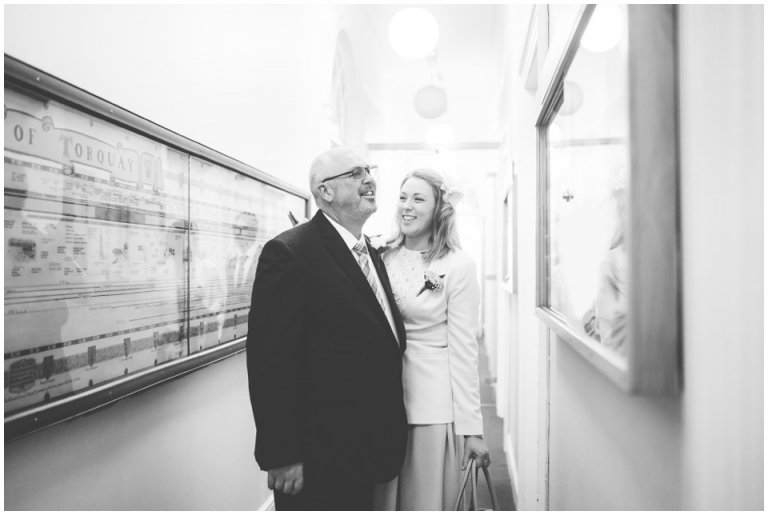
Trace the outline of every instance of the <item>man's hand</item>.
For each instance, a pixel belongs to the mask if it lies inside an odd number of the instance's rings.
[[[303,487],[303,462],[275,469],[268,470],[268,486],[270,490],[282,491],[283,493],[295,495],[299,493]]]

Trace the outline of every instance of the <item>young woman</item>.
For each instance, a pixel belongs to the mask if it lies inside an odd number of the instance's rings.
[[[390,483],[376,488],[376,510],[452,510],[457,500],[462,472],[471,457],[476,457],[478,466],[491,463],[488,450],[482,439],[483,427],[479,387],[477,342],[480,295],[475,262],[459,247],[454,204],[460,195],[445,186],[443,177],[431,169],[418,169],[406,175],[402,183],[397,210],[397,234],[386,246],[384,258],[396,302],[405,323],[407,343],[403,365],[403,380],[405,403],[409,426],[409,435],[405,461],[399,477]]]

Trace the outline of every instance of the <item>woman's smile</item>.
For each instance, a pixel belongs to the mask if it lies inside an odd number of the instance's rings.
[[[431,233],[436,201],[435,196],[430,185],[420,178],[410,178],[402,185],[399,202],[397,208],[398,212],[400,229],[406,238],[406,247],[413,249],[419,249],[428,245]]]

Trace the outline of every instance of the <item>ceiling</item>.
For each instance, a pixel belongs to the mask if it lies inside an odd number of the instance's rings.
[[[455,131],[457,142],[475,142],[495,140],[498,80],[497,49],[494,44],[493,5],[421,5],[437,18],[441,34],[433,57],[411,60],[401,57],[390,46],[388,38],[388,25],[395,13],[407,6],[399,5],[361,5],[350,7],[347,13],[350,22],[348,29],[353,45],[363,87],[372,105],[373,112],[366,117],[366,143],[423,143],[425,131],[434,123],[448,124]],[[418,90],[431,84],[441,87],[446,91],[448,102],[445,114],[430,120],[424,119],[415,111],[414,98]]]
[[[302,185],[304,166],[333,134],[328,127],[333,62],[338,31],[346,31],[353,49],[355,70],[364,101],[355,107],[360,121],[356,144],[383,145],[424,144],[426,130],[435,123],[447,124],[454,130],[457,143],[498,142],[501,34],[510,29],[501,22],[504,5],[421,5],[435,16],[441,30],[435,59],[408,60],[397,55],[388,42],[388,25],[393,15],[406,5],[330,4],[302,5],[285,4],[211,5],[10,5],[5,8],[5,52],[174,131],[242,161]],[[424,119],[415,111],[414,98],[419,89],[433,83],[447,91],[447,112],[433,120]],[[128,37],[126,31],[116,29],[116,19],[121,27],[138,27],[137,37]],[[66,38],[57,38],[63,19],[68,29]],[[28,31],[34,25],[39,37],[29,38]]]

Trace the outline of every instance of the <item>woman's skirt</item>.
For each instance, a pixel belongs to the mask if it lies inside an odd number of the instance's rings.
[[[461,478],[461,455],[463,448],[454,432],[453,423],[429,425],[410,425],[405,460],[399,477],[386,484],[376,485],[374,496],[374,509],[394,511],[436,511],[453,510],[458,496]]]

